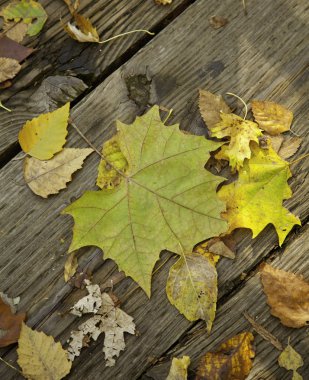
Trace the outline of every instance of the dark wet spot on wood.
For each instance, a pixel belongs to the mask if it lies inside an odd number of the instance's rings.
[[[150,92],[151,80],[148,79],[146,75],[140,74],[138,75],[130,76],[125,78],[125,82],[128,92],[128,97],[137,105],[138,109],[138,114],[144,113],[149,102]]]

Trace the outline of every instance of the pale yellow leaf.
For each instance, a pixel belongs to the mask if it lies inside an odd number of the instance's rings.
[[[170,370],[166,380],[187,380],[187,371],[190,364],[190,357],[188,356],[184,356],[181,358],[173,358]]]
[[[67,103],[62,107],[50,113],[43,114],[25,123],[18,136],[19,142],[24,152],[40,160],[47,160],[53,157],[57,152],[61,151],[66,141],[68,121],[69,117],[70,103]]]
[[[221,119],[220,114],[223,113],[227,114],[231,112],[230,108],[228,106],[221,95],[216,95],[204,90],[199,90],[199,107],[201,115],[204,121],[209,129],[213,128],[217,123],[219,123]]]
[[[6,80],[14,78],[19,71],[21,70],[21,66],[17,60],[10,58],[6,58],[0,57],[0,82],[6,81]]]
[[[19,43],[22,42],[22,41],[27,33],[27,32],[29,25],[22,22],[20,22],[16,24],[13,22],[8,22],[3,24],[3,31],[7,37]]]
[[[67,357],[67,352],[62,348],[61,344],[54,341],[53,337],[45,335],[43,332],[34,331],[23,323],[18,343],[18,347],[17,351],[18,355],[18,362],[26,379],[33,380],[59,380],[65,377],[70,372],[71,364]]]
[[[89,148],[82,149],[70,148],[64,148],[61,152],[57,154],[51,159],[47,161],[42,161],[32,157],[26,157],[24,164],[24,177],[26,182],[34,193],[44,198],[48,197],[49,195],[59,193],[60,190],[65,188],[67,183],[72,180],[72,174],[81,168],[86,157],[94,151]]]
[[[73,253],[69,254],[67,259],[65,263],[64,270],[64,278],[67,283],[74,275],[75,274],[78,267],[78,263],[77,259],[76,254],[74,251]]]
[[[301,375],[296,372],[298,368],[304,365],[303,359],[299,353],[295,351],[293,347],[289,344],[288,345],[281,353],[278,359],[278,362],[280,366],[288,370],[293,370],[293,375],[292,380],[301,380],[303,379]]]

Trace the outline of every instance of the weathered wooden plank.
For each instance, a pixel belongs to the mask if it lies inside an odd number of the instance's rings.
[[[13,86],[1,92],[1,100],[14,111],[9,114],[0,109],[1,116],[0,121],[1,138],[0,143],[0,156],[16,141],[17,131],[26,120],[41,112],[39,108],[28,106],[33,91],[44,79],[51,75],[76,76],[83,80],[89,86],[96,85],[98,79],[109,74],[149,40],[150,36],[143,33],[135,33],[104,45],[79,43],[70,38],[63,29],[60,19],[64,23],[71,20],[65,3],[61,0],[44,0],[40,2],[44,7],[49,17],[41,33],[37,37],[24,41],[30,46],[38,50],[29,57],[23,65],[22,70],[13,81]],[[179,0],[168,6],[157,5],[153,0],[133,0],[129,1],[115,0],[101,0],[97,1],[83,0],[81,3],[80,12],[91,20],[96,27],[102,39],[106,39],[117,34],[136,29],[144,29],[158,31],[185,8],[191,2],[187,0]],[[8,1],[0,1],[0,8],[10,2]]]
[[[292,346],[301,354],[304,360],[304,366],[300,368],[299,372],[305,379],[309,372],[309,338],[305,327],[298,329],[288,328],[282,325],[279,319],[271,316],[269,307],[266,302],[266,298],[263,292],[258,273],[247,281],[241,289],[219,307],[214,327],[210,335],[206,333],[203,324],[199,323],[183,337],[181,342],[168,352],[162,362],[154,366],[146,372],[142,378],[157,380],[165,379],[168,373],[172,357],[180,357],[188,354],[192,360],[191,372],[195,372],[200,357],[206,352],[214,350],[224,341],[241,332],[251,330],[250,325],[242,314],[246,311],[258,320],[256,321],[277,337],[285,348],[290,336]],[[277,268],[303,275],[309,281],[309,262],[307,256],[309,245],[309,229],[306,225],[303,232],[289,243],[286,248],[275,253],[271,265]],[[280,352],[268,342],[257,336],[255,340],[256,350],[256,356],[253,367],[248,379],[287,380],[291,378],[291,373],[279,367],[277,360]]]
[[[174,121],[181,120],[183,128],[199,133],[206,132],[197,111],[197,88],[202,87],[223,91],[232,90],[248,100],[251,96],[281,101],[295,112],[295,132],[305,137],[306,128],[303,116],[308,108],[305,102],[305,65],[302,14],[305,5],[292,2],[288,7],[284,1],[279,1],[267,8],[261,4],[252,5],[250,17],[246,19],[241,13],[236,16],[232,1],[218,6],[217,2],[207,3],[201,1],[194,4],[141,52],[107,79],[74,109],[73,118],[77,124],[97,146],[113,134],[113,119],[118,118],[125,122],[131,122],[135,115],[143,111],[146,104],[156,102],[175,109]],[[5,249],[0,258],[0,277],[4,292],[11,288],[10,295],[22,295],[22,308],[29,310],[29,324],[57,336],[63,341],[68,337],[70,330],[78,324],[74,317],[64,314],[80,295],[81,291],[72,291],[68,285],[64,285],[61,275],[66,251],[70,240],[72,221],[67,217],[59,216],[59,212],[75,197],[79,197],[84,190],[94,187],[98,157],[93,155],[66,191],[47,200],[38,199],[25,187],[17,185],[23,183],[20,162],[10,162],[1,172],[2,228],[2,239]],[[150,303],[140,289],[123,302],[123,308],[134,316],[140,337],[127,336],[127,349],[121,355],[115,368],[103,368],[102,355],[102,339],[85,351],[75,364],[70,378],[93,377],[98,373],[108,378],[137,378],[150,366],[153,357],[158,358],[192,326],[166,300],[164,285],[172,260],[154,276],[152,297]],[[255,240],[251,242],[249,233],[240,236],[237,259],[232,262],[225,259],[218,265],[220,296],[226,294],[239,283],[242,272],[248,272],[275,246],[277,240],[272,229],[268,228]],[[307,216],[306,161],[301,161],[294,165],[295,178],[290,182],[295,196],[287,202],[290,209],[304,220]],[[273,9],[280,11],[280,17],[284,17],[290,29],[274,46],[270,57],[268,37],[271,30],[270,25],[274,18]],[[231,18],[227,28],[214,32],[205,22],[207,15],[215,11]],[[103,282],[115,268],[111,261],[99,265],[95,273],[95,281]],[[114,289],[122,301],[133,286],[131,279],[126,279]],[[147,102],[141,100],[133,91],[128,95],[127,78],[139,84],[140,91]],[[69,144],[83,147],[83,142],[73,132]],[[248,39],[245,46],[238,36],[241,30],[246,31]],[[97,249],[86,250],[88,256],[99,254]],[[296,157],[304,154],[304,143]],[[280,18],[275,12],[275,23]],[[65,238],[65,244],[60,243],[61,238]],[[190,35],[193,24],[195,29]]]

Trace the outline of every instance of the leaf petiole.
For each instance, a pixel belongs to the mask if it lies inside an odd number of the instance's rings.
[[[0,108],[2,108],[7,111],[10,112],[12,112],[12,110],[4,106],[0,100]]]
[[[243,119],[245,120],[247,116],[248,111],[248,107],[244,100],[242,98],[235,94],[231,92],[227,92],[226,95],[229,95],[234,97],[238,99],[244,104],[245,110],[244,116]]]
[[[102,41],[98,42],[99,44],[103,44],[115,39],[134,33],[138,32],[142,32],[146,33],[150,35],[154,35],[156,34],[147,30],[139,29],[135,30],[133,30],[128,32],[122,33],[107,39]]]

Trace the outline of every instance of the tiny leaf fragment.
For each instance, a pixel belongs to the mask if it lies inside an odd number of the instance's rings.
[[[187,374],[188,368],[190,364],[190,357],[188,356],[184,356],[181,358],[173,358],[170,370],[166,380],[187,380]]]
[[[222,96],[213,94],[211,92],[204,90],[199,90],[199,107],[201,115],[204,121],[209,129],[210,131],[221,119],[221,113],[227,114],[231,112],[230,108],[225,102]]]
[[[74,253],[70,253],[67,258],[64,267],[64,278],[65,282],[68,282],[75,274],[78,267],[78,262],[75,251]]]
[[[10,79],[14,78],[21,69],[21,65],[19,63],[16,59],[0,57],[0,82],[3,82],[9,79]]]
[[[304,365],[303,359],[302,359],[301,355],[297,352],[295,350],[289,343],[288,345],[281,353],[278,359],[278,361],[279,365],[287,370],[291,370],[293,371],[293,375],[292,380],[302,380],[303,378],[297,371],[298,368]]]

